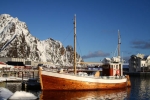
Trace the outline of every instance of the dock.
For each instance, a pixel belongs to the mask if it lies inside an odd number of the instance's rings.
[[[30,69],[22,69],[18,70],[17,68],[17,70],[15,69],[5,70],[7,69],[3,70],[4,69],[0,70],[0,82],[6,81],[7,82],[17,82],[18,81],[19,82],[28,80],[30,78],[39,78],[38,70]]]

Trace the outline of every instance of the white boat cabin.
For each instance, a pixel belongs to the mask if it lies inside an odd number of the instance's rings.
[[[103,66],[102,64],[103,71],[102,72],[102,76],[122,76],[123,74],[123,69],[122,64],[118,59],[113,57],[112,59],[108,58],[105,58],[103,61]]]

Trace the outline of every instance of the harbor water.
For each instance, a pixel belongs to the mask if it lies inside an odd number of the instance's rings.
[[[120,89],[116,90],[108,90],[90,91],[44,91],[33,89],[25,89],[25,91],[32,93],[40,99],[38,100],[150,100],[150,77],[148,76],[146,77],[130,76],[131,84],[132,85],[131,88]],[[21,91],[21,83],[19,82],[0,82],[0,87],[3,87],[7,88],[14,93],[16,91]]]

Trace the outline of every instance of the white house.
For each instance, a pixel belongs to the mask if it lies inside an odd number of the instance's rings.
[[[146,60],[146,65],[150,71],[150,55],[149,55]]]
[[[136,55],[131,55],[130,59],[129,60],[129,72],[137,72],[142,71],[149,70],[150,64],[150,56],[146,57],[148,56],[144,56],[144,54],[139,54],[139,53]]]

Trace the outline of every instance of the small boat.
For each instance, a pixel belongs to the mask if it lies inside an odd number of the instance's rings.
[[[39,67],[39,72],[41,87],[42,90],[95,90],[112,89],[118,89],[125,88],[129,86],[131,86],[129,79],[129,77],[127,77],[123,76],[122,71],[122,62],[118,61],[116,63],[116,60],[112,62],[108,62],[109,60],[107,61],[106,59],[102,66],[103,69],[102,76],[100,76],[100,71],[95,71],[95,75],[91,76],[86,75],[88,74],[82,73],[77,71],[76,66],[77,62],[76,64],[76,14],[74,17],[74,74],[67,73],[63,73],[63,70],[62,70],[59,72],[55,72],[48,70],[43,69],[45,68]],[[115,71],[114,70],[114,69],[119,69]],[[118,44],[120,44],[119,42]]]
[[[29,78],[31,79],[28,79],[26,83],[27,87],[27,89],[32,89],[33,88],[40,89],[40,82],[38,82],[38,79],[33,78]]]

